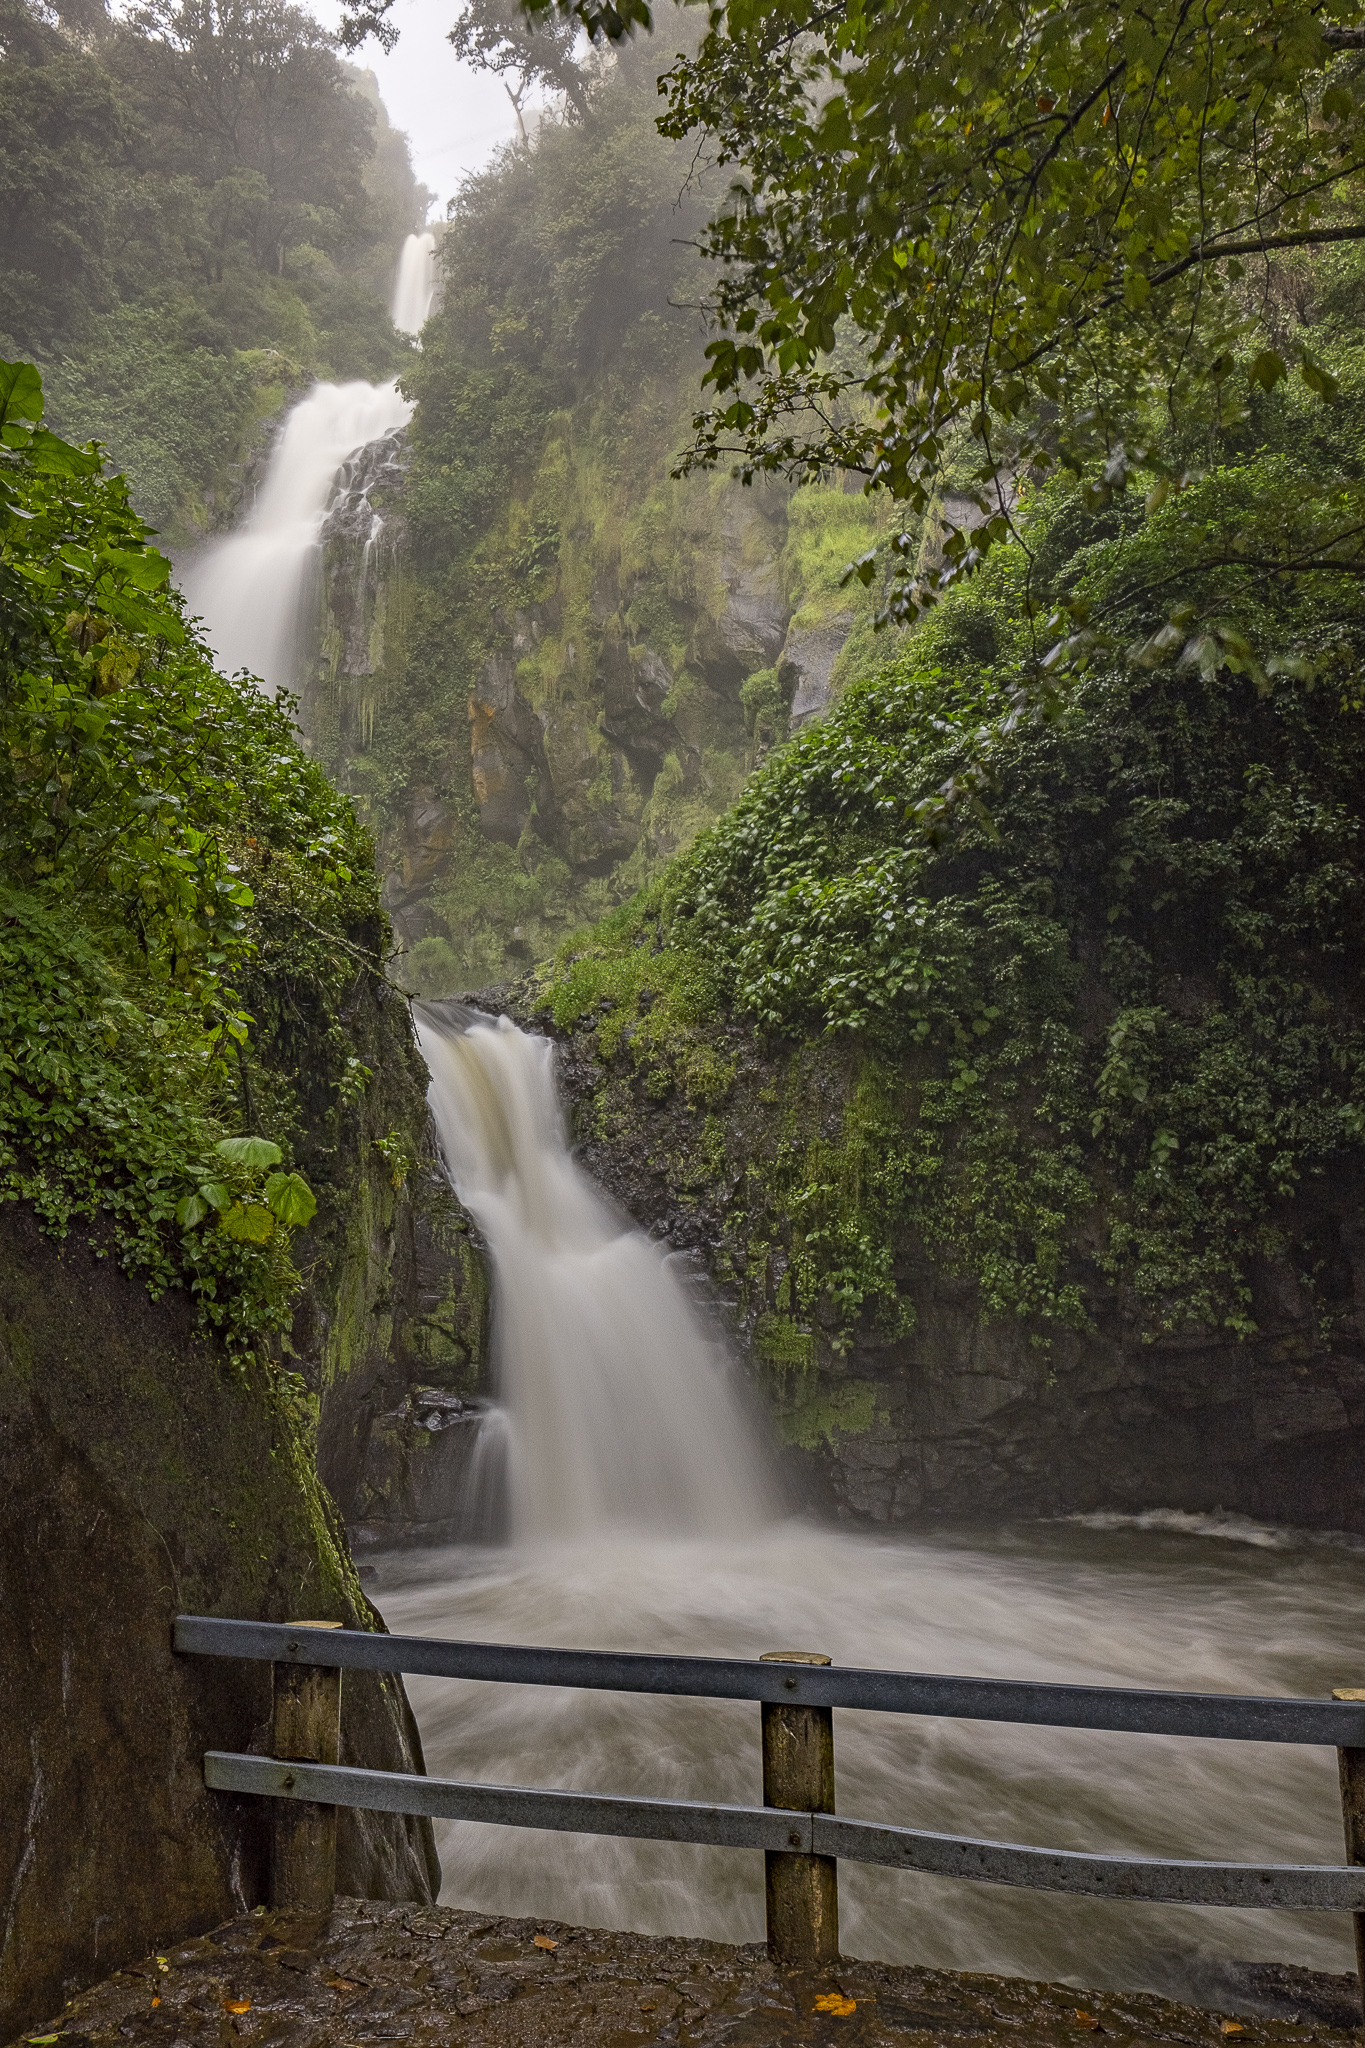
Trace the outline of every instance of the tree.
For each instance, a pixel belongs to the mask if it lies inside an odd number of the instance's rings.
[[[217,277],[233,243],[245,242],[257,266],[283,270],[285,248],[304,241],[330,252],[363,239],[370,216],[363,175],[372,150],[373,113],[349,84],[335,52],[335,39],[307,14],[284,0],[144,0],[118,43],[118,60],[158,141],[162,171],[191,173],[210,193],[211,262]]]
[[[1196,417],[1228,422],[1244,399],[1238,373],[1267,389],[1287,373],[1282,355],[1263,348],[1238,361],[1253,312],[1248,265],[1262,274],[1275,251],[1365,237],[1359,185],[1365,139],[1355,81],[1359,9],[1336,5],[1330,24],[1286,0],[1237,0],[1218,11],[1189,1],[960,1],[934,16],[916,0],[823,14],[795,5],[734,0],[697,55],[669,74],[666,133],[707,127],[740,177],[704,241],[720,268],[708,378],[721,402],[699,417],[690,464],[735,458],[743,474],[850,469],[923,515],[964,443],[973,444],[975,515],[947,537],[942,567],[917,584],[911,572],[919,533],[900,537],[906,569],[889,609],[904,617],[1011,531],[1010,494],[1020,473],[1100,463],[1102,488],[1121,488],[1131,467],[1161,467],[1153,427]],[[1299,372],[1323,393],[1331,382],[1306,353]]]
[[[1234,419],[1250,384],[1268,389],[1289,372],[1278,350],[1241,351],[1254,319],[1246,266],[1267,266],[1277,252],[1365,238],[1365,128],[1355,83],[1365,38],[1361,0],[1330,0],[1310,13],[1294,0],[1233,0],[1218,10],[1191,0],[956,0],[932,9],[921,0],[850,0],[835,10],[804,0],[717,0],[702,48],[665,77],[667,135],[708,131],[737,179],[701,244],[719,267],[708,380],[721,402],[699,416],[686,468],[732,460],[741,476],[852,471],[924,516],[950,465],[974,444],[973,515],[947,532],[940,567],[927,582],[911,573],[921,531],[904,532],[887,614],[905,618],[1014,529],[1009,504],[1020,474],[1099,464],[1104,491],[1123,487],[1131,469],[1162,464],[1153,433],[1161,422]],[[528,20],[576,22],[597,40],[618,41],[652,21],[644,0],[521,0]],[[345,38],[388,32],[388,0],[352,8]],[[1305,354],[1298,372],[1325,395],[1332,380]]]
[[[502,78],[521,124],[521,107],[526,93],[537,83],[562,96],[580,119],[587,111],[589,77],[574,59],[574,48],[581,32],[577,19],[571,15],[550,14],[533,27],[516,0],[466,0],[448,37],[458,56],[476,69],[487,70]],[[516,79],[515,86],[507,82],[509,73]]]
[[[117,85],[94,58],[68,44],[58,32],[42,37],[42,24],[17,9],[2,38],[5,59],[0,64],[0,326],[27,344],[49,343],[56,333],[79,328],[84,319],[110,302],[112,258],[119,239],[119,213],[126,196],[135,123]]]

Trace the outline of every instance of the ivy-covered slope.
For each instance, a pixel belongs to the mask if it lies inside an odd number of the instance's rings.
[[[862,1512],[977,1506],[1224,1505],[1361,1525],[1349,1472],[1365,1400],[1359,1200],[1365,1154],[1365,987],[1359,934],[1365,744],[1359,678],[1365,623],[1353,582],[1326,569],[1270,581],[1251,564],[1262,521],[1288,535],[1328,463],[1355,463],[1358,365],[1346,351],[1332,413],[1304,394],[1268,399],[1215,467],[1158,506],[1053,485],[1024,507],[1023,534],[833,710],[765,765],[729,815],[634,903],[568,945],[539,983],[538,1008],[572,1039],[580,1127],[595,1166],[634,1209],[705,1245],[766,1367],[791,1439],[812,1453],[838,1445],[839,1486]],[[1042,711],[1019,704],[1040,619],[1059,591],[1108,622],[1081,669]]]

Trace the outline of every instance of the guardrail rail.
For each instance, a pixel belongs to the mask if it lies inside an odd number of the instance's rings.
[[[1262,1697],[1082,1686],[837,1667],[821,1654],[785,1650],[750,1660],[557,1649],[374,1634],[326,1622],[272,1623],[180,1615],[174,1623],[174,1649],[182,1654],[268,1661],[275,1670],[271,1757],[210,1750],[203,1760],[208,1788],[277,1801],[272,1837],[272,1901],[277,1907],[323,1911],[334,1897],[336,1807],[764,1851],[768,1949],[781,1965],[815,1968],[838,1957],[837,1864],[843,1858],[943,1876],[1102,1898],[1254,1908],[1345,1910],[1354,1916],[1358,1967],[1365,1985],[1365,1689],[1340,1689],[1329,1699]],[[1085,1853],[976,1839],[846,1818],[835,1813],[833,1711],[837,1708],[1208,1739],[1323,1745],[1338,1751],[1347,1862],[1338,1865],[1256,1864]],[[752,1807],[482,1784],[339,1765],[341,1674],[346,1669],[652,1694],[745,1700],[760,1703],[764,1805]]]

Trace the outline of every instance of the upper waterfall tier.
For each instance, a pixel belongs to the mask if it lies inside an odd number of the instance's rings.
[[[391,315],[395,328],[414,337],[419,334],[429,315],[435,291],[435,237],[428,231],[408,235],[400,253],[391,305]]]
[[[293,408],[273,449],[257,502],[240,530],[209,548],[183,572],[183,587],[192,611],[200,615],[220,666],[229,674],[245,668],[272,692],[295,683],[303,595],[307,574],[341,467],[354,452],[407,424],[414,408],[392,382],[378,386],[358,381],[340,385],[320,382]]]

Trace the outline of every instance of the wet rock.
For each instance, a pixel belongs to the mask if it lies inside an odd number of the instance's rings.
[[[842,611],[814,626],[791,625],[778,661],[778,677],[790,699],[789,721],[793,730],[824,712],[832,700],[832,672],[853,624],[852,611]]]
[[[539,720],[517,687],[514,651],[490,655],[468,705],[471,728],[471,772],[482,828],[488,838],[515,846],[535,809],[538,836],[553,844],[562,834],[559,810]]]

